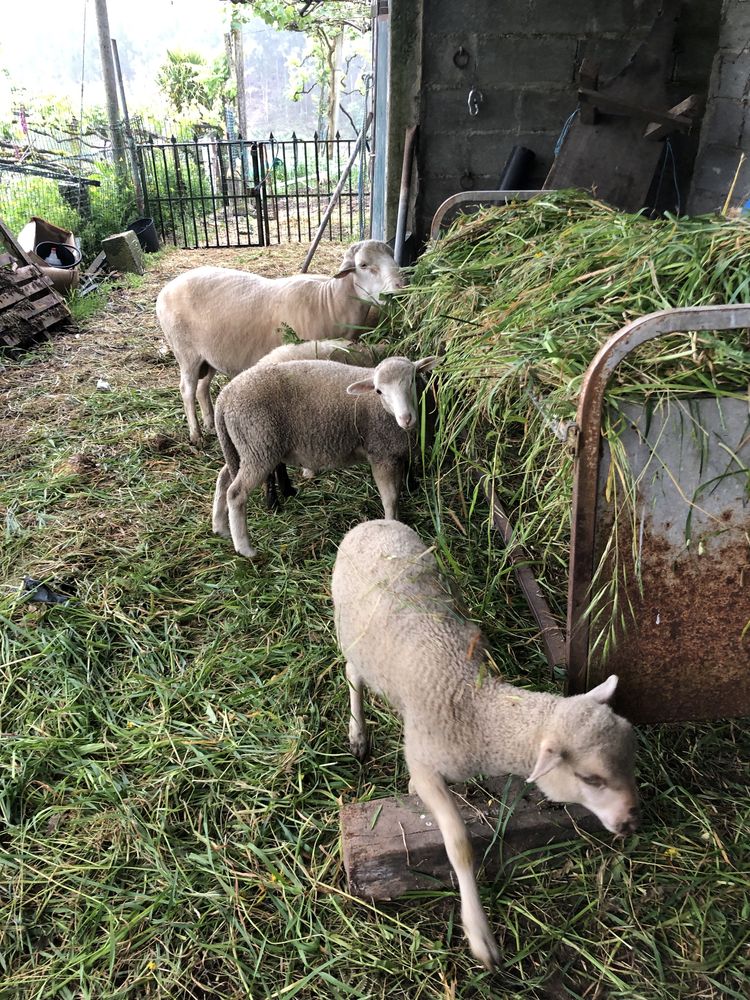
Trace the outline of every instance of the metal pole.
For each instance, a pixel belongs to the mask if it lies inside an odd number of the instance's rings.
[[[107,111],[112,138],[113,151],[116,169],[121,179],[126,179],[126,153],[120,126],[119,112],[114,65],[110,40],[110,33],[106,0],[95,0],[95,4],[103,79],[105,88]]]
[[[359,152],[360,145],[364,142],[373,117],[372,111],[368,114],[353,150],[348,162],[333,193],[312,243],[300,270],[303,274],[307,271],[329,219],[332,214],[342,190]]]
[[[401,184],[398,208],[396,231],[394,245],[394,259],[397,265],[401,266],[405,239],[405,232],[411,186],[411,178],[414,147],[417,134],[418,126],[414,125],[406,129],[402,166]]]
[[[124,120],[124,128],[129,150],[136,203],[139,215],[143,216],[145,210],[144,187],[140,173],[134,138],[131,128],[117,44],[116,40],[112,38],[111,43]]]

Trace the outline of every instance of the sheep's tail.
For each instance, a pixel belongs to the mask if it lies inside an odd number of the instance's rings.
[[[215,428],[225,459],[226,464],[233,480],[239,472],[240,462],[240,456],[228,430],[226,424],[223,407],[219,405],[219,400],[215,409]]]

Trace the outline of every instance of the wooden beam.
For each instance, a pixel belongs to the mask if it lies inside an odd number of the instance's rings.
[[[695,93],[670,109],[668,113],[683,118],[688,118],[694,123],[702,115],[704,107],[704,99]],[[667,124],[652,121],[647,127],[644,133],[644,138],[656,141],[664,138],[673,132],[674,128]]]
[[[578,94],[579,101],[582,105],[586,104],[593,105],[597,111],[657,123],[668,125],[674,130],[689,131],[693,124],[693,119],[683,115],[673,113],[669,111],[661,111],[635,104],[604,94],[597,90],[579,89]]]
[[[343,859],[350,891],[361,898],[384,900],[396,898],[409,890],[433,888],[437,885],[455,886],[454,874],[446,855],[442,836],[434,820],[416,796],[404,796],[344,805],[340,812]],[[457,786],[452,790],[474,848],[476,861],[490,875],[496,874],[509,859],[527,852],[541,850],[550,845],[577,839],[581,830],[603,832],[603,828],[591,813],[579,806],[560,807],[546,802],[538,791],[520,778],[508,776],[486,780],[481,786]]]

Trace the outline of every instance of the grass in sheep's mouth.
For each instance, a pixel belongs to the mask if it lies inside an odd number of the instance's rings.
[[[259,493],[251,502],[252,536],[264,554],[257,566],[236,558],[228,542],[210,535],[210,506],[220,449],[213,438],[200,450],[188,445],[173,360],[160,358],[152,304],[166,277],[199,261],[187,254],[166,255],[140,288],[113,292],[107,311],[89,319],[80,339],[65,337],[0,371],[5,417],[0,495],[5,528],[0,563],[0,998],[55,998],[410,998],[587,997],[656,998],[745,996],[750,978],[748,734],[746,723],[654,728],[641,731],[639,761],[645,813],[642,832],[622,844],[604,834],[522,859],[510,878],[480,885],[505,955],[501,971],[491,976],[475,967],[462,940],[457,893],[431,892],[378,908],[348,896],[339,854],[339,803],[405,789],[399,726],[387,709],[370,703],[376,753],[362,769],[347,749],[348,696],[332,627],[329,582],[337,541],[362,516],[380,516],[379,500],[365,469],[333,474],[308,482],[276,518],[264,513]],[[492,545],[482,508],[447,466],[436,488],[430,481],[405,503],[405,516],[429,539],[439,530],[439,557],[457,579],[467,606],[485,623],[499,667],[512,679],[537,687],[549,681],[525,607]],[[38,578],[75,599],[47,608],[19,598],[23,576]],[[274,267],[266,250],[243,266]],[[97,377],[109,379],[111,392],[95,390]]]

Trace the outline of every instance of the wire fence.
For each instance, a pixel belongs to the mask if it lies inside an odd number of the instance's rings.
[[[163,125],[137,119],[132,122],[138,177],[145,196],[145,215],[153,218],[163,241],[184,247],[235,247],[310,240],[314,236],[356,142],[343,137],[301,139],[293,133],[289,139],[278,139],[272,134],[264,139],[220,138],[214,128],[193,126],[191,142],[162,134]],[[109,129],[104,126],[81,133],[74,121],[69,129],[32,127],[22,119],[10,126],[0,124],[0,216],[15,234],[34,216],[75,233],[86,263],[99,252],[102,238],[129,227],[138,213],[131,172],[116,168]],[[364,143],[324,231],[324,238],[336,240],[363,238],[369,227],[369,170]]]

